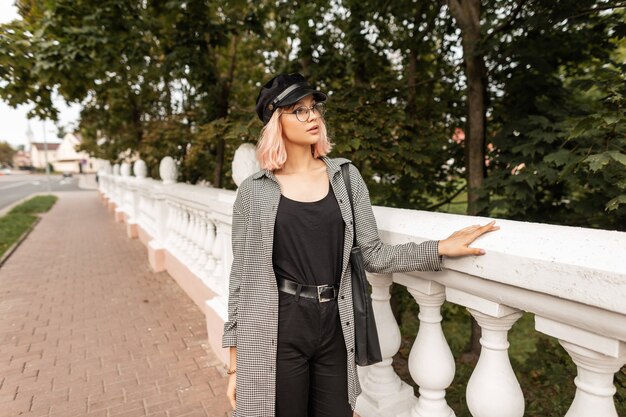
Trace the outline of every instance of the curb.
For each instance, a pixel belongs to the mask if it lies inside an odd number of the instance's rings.
[[[28,236],[34,228],[41,220],[41,216],[37,215],[35,221],[31,225],[9,249],[4,253],[0,259],[0,269],[4,264],[21,244]]]

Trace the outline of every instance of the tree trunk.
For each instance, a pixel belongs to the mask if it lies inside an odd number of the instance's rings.
[[[480,14],[480,0],[448,0],[447,3],[453,16],[461,30],[465,69],[467,81],[467,89],[468,111],[465,145],[465,158],[466,176],[468,188],[468,215],[479,215],[479,194],[485,174],[485,154],[486,106],[485,102],[487,77],[484,59],[478,48],[481,37]],[[480,339],[481,331],[479,326],[472,317],[472,334],[468,349],[469,354],[478,358],[480,351]]]
[[[236,57],[238,41],[238,35],[234,34],[231,40],[231,59],[227,75],[222,82],[222,87],[219,102],[218,118],[224,118],[228,116],[229,100],[231,86],[233,81],[236,64]],[[223,183],[223,175],[222,177],[225,154],[225,141],[223,137],[219,137],[216,149],[216,162],[214,174],[213,186],[216,188],[221,188]]]
[[[353,51],[352,62],[352,68],[354,79],[354,86],[360,88],[365,87],[369,82],[368,59],[370,55],[368,43],[365,37],[361,32],[361,25],[363,21],[367,21],[367,16],[366,7],[360,1],[356,0],[345,3],[350,12],[350,16],[348,19],[346,38]]]

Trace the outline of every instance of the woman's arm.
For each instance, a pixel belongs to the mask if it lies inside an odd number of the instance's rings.
[[[222,348],[233,347],[237,345],[237,317],[241,278],[243,267],[245,241],[247,230],[247,209],[245,208],[244,185],[246,181],[239,188],[235,202],[233,206],[232,225],[232,241],[233,259],[229,281],[228,314],[228,319],[224,325],[224,331],[222,339]]]
[[[491,223],[483,227],[471,226],[456,232],[445,240],[430,240],[418,244],[413,242],[396,245],[388,245],[381,241],[372,208],[368,189],[357,168],[350,164],[350,171],[355,209],[355,217],[357,240],[362,249],[365,269],[370,272],[383,273],[417,271],[437,271],[442,269],[442,255],[449,256],[479,255],[481,250],[466,247],[481,234],[499,228]]]

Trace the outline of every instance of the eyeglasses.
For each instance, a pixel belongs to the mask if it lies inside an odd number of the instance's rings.
[[[301,122],[305,122],[309,119],[311,111],[314,111],[318,116],[323,117],[327,108],[323,102],[320,102],[310,107],[303,106],[299,107],[292,112],[285,112],[281,114],[295,114],[297,119]]]

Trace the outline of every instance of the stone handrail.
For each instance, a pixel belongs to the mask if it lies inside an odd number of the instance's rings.
[[[508,331],[525,311],[534,314],[536,331],[558,339],[578,368],[576,395],[566,417],[615,416],[613,376],[626,362],[626,233],[502,220],[498,220],[501,230],[481,237],[474,246],[486,249],[486,256],[444,260],[444,271],[383,274],[367,274],[373,289],[372,297],[384,360],[380,364],[358,369],[363,391],[357,402],[357,412],[363,417],[417,416],[428,417],[450,417],[456,415],[446,402],[445,394],[455,375],[455,362],[442,330],[440,308],[445,300],[467,308],[482,328],[480,357],[467,386],[467,404],[474,417],[520,417],[524,415],[524,398],[508,357]],[[170,176],[158,181],[124,174],[125,169],[107,167],[100,172],[100,190],[104,199],[116,212],[116,218],[127,223],[130,237],[143,235],[148,246],[151,265],[155,271],[167,269],[206,313],[210,344],[226,363],[228,354],[220,347],[221,326],[226,318],[227,287],[231,260],[231,212],[236,192],[177,183],[170,164]],[[484,223],[489,219],[374,206],[381,238],[390,244],[443,238],[466,225]],[[411,387],[400,380],[391,366],[392,358],[400,348],[401,334],[389,304],[391,284],[405,286],[419,306],[420,327],[409,356],[409,369],[421,395],[416,398]],[[182,279],[181,264],[193,279]],[[170,260],[159,267],[159,255]]]

